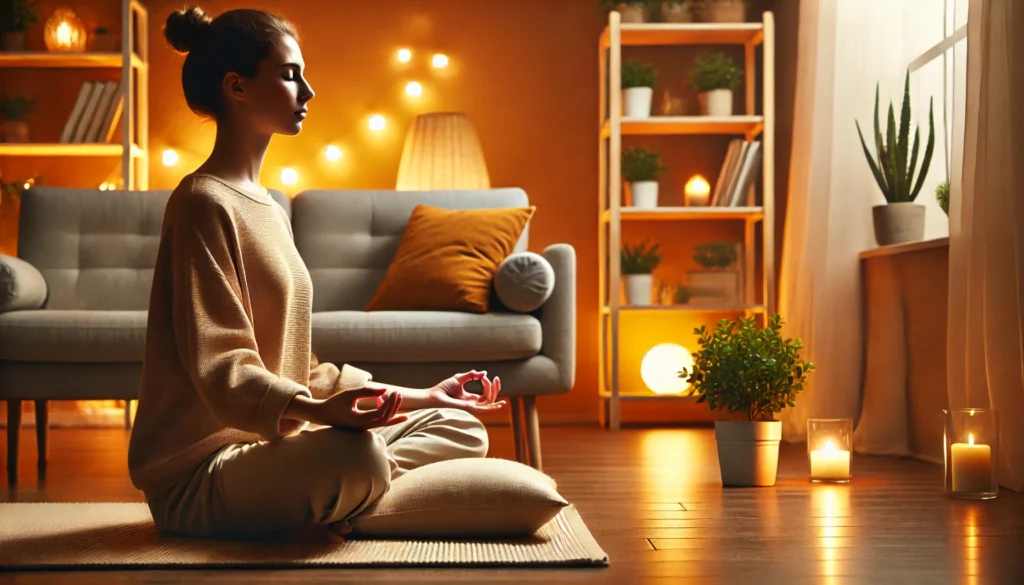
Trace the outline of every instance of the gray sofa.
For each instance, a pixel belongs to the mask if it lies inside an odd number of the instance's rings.
[[[311,343],[318,360],[353,364],[371,371],[377,381],[409,386],[426,386],[462,370],[483,369],[503,380],[503,393],[509,397],[516,458],[540,469],[541,455],[536,396],[565,393],[574,386],[576,254],[570,245],[556,243],[542,252],[555,271],[555,290],[539,310],[526,315],[496,307],[488,314],[445,312],[368,312],[362,311],[383,278],[414,206],[419,203],[456,209],[526,206],[529,199],[519,188],[482,190],[419,192],[310,190],[291,199],[274,192],[275,198],[290,214],[296,244],[315,283]],[[8,480],[15,484],[22,400],[36,401],[39,474],[45,477],[47,413],[46,401],[88,399],[135,400],[138,395],[150,287],[164,209],[170,191],[137,192],[37,187],[23,193],[21,207],[18,258],[0,255],[0,399],[8,402]],[[517,251],[527,250],[529,228],[518,243]]]

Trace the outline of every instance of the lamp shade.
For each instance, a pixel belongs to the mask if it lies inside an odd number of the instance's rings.
[[[474,127],[468,117],[460,113],[431,113],[418,116],[413,120],[406,136],[398,173],[396,190],[477,189],[490,189],[489,175],[479,139]]]

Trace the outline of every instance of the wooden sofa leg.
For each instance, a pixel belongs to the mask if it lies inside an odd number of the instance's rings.
[[[522,398],[517,396],[510,397],[511,413],[511,423],[514,442],[514,452],[515,460],[520,463],[527,464],[524,442],[524,433],[522,421],[523,415]]]
[[[530,457],[530,465],[537,470],[542,470],[541,447],[539,425],[539,419],[536,406],[536,396],[524,396],[523,399],[525,413],[527,433],[527,441]]]
[[[7,466],[8,484],[13,486],[17,483],[18,467],[19,439],[21,424],[21,400],[7,400]]]
[[[48,402],[45,400],[35,400],[35,407],[36,433],[38,458],[37,464],[38,478],[41,480],[45,480],[48,456]]]

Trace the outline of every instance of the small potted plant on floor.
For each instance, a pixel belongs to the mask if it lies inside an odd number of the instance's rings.
[[[653,88],[657,78],[657,73],[653,65],[636,60],[630,59],[623,64],[621,73],[623,116],[630,118],[649,118],[652,106]]]
[[[8,96],[0,99],[0,123],[5,143],[29,143],[29,127],[26,119],[34,107],[34,100],[20,96]]]
[[[742,22],[746,21],[746,4],[745,0],[697,0],[698,4],[696,12],[699,14],[701,22],[712,23],[719,23]]]
[[[622,175],[629,188],[632,206],[638,208],[656,208],[658,204],[659,178],[665,172],[666,168],[661,161],[661,154],[657,151],[650,151],[642,147],[635,147],[624,150],[622,156]]]
[[[726,305],[740,303],[740,272],[737,267],[739,255],[739,244],[731,242],[715,242],[695,245],[693,260],[702,267],[701,271],[688,271],[688,281],[691,299],[694,304],[713,304]]]
[[[662,21],[668,23],[688,23],[693,21],[693,0],[662,0],[660,4],[660,16]]]
[[[29,26],[38,22],[37,2],[33,0],[5,0],[0,7],[0,29],[2,46],[4,51],[25,51],[25,32]]]
[[[938,185],[935,190],[936,200],[939,206],[948,217],[949,211],[949,199],[950,187],[948,181]]]
[[[715,420],[715,431],[720,469],[723,485],[741,487],[772,486],[776,482],[781,423],[773,417],[787,406],[792,407],[796,396],[802,391],[805,377],[815,367],[800,358],[801,343],[799,339],[784,339],[781,334],[782,322],[780,315],[773,315],[765,328],[757,328],[754,318],[740,318],[738,323],[723,318],[712,332],[704,326],[695,329],[700,350],[693,354],[692,369],[682,368],[680,375],[690,382],[698,403],[706,403],[711,410],[726,411],[739,420]]]
[[[642,23],[648,21],[648,10],[654,0],[600,0],[600,5],[605,9],[610,11],[613,10],[619,12],[621,23]]]
[[[653,280],[653,271],[660,264],[661,258],[659,251],[660,244],[649,245],[649,240],[645,239],[642,243],[634,246],[624,244],[621,253],[621,263],[622,277],[625,288],[627,305],[647,306],[652,304]]]
[[[698,94],[698,100],[701,106],[702,114],[709,116],[731,116],[733,111],[733,90],[742,83],[742,72],[735,64],[731,58],[720,52],[712,52],[697,59],[695,66],[690,73],[691,85]]]
[[[915,128],[914,139],[910,141],[911,106],[908,70],[905,80],[904,98],[898,128],[895,118],[893,104],[889,106],[885,135],[880,131],[878,85],[876,84],[874,115],[875,146],[877,159],[871,155],[858,122],[855,123],[869,167],[887,203],[872,207],[875,237],[878,245],[883,246],[924,239],[926,206],[915,203],[927,175],[935,145],[933,107],[930,99],[929,118],[929,135],[919,170],[915,176],[921,144],[920,128]]]

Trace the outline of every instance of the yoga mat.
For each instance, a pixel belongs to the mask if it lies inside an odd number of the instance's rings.
[[[292,568],[337,566],[346,568],[420,566],[608,566],[608,557],[595,540],[573,506],[568,506],[530,538],[500,541],[349,540],[342,545],[228,541],[160,535],[156,530],[147,505],[138,503],[0,503],[0,567],[5,569],[130,568]]]

